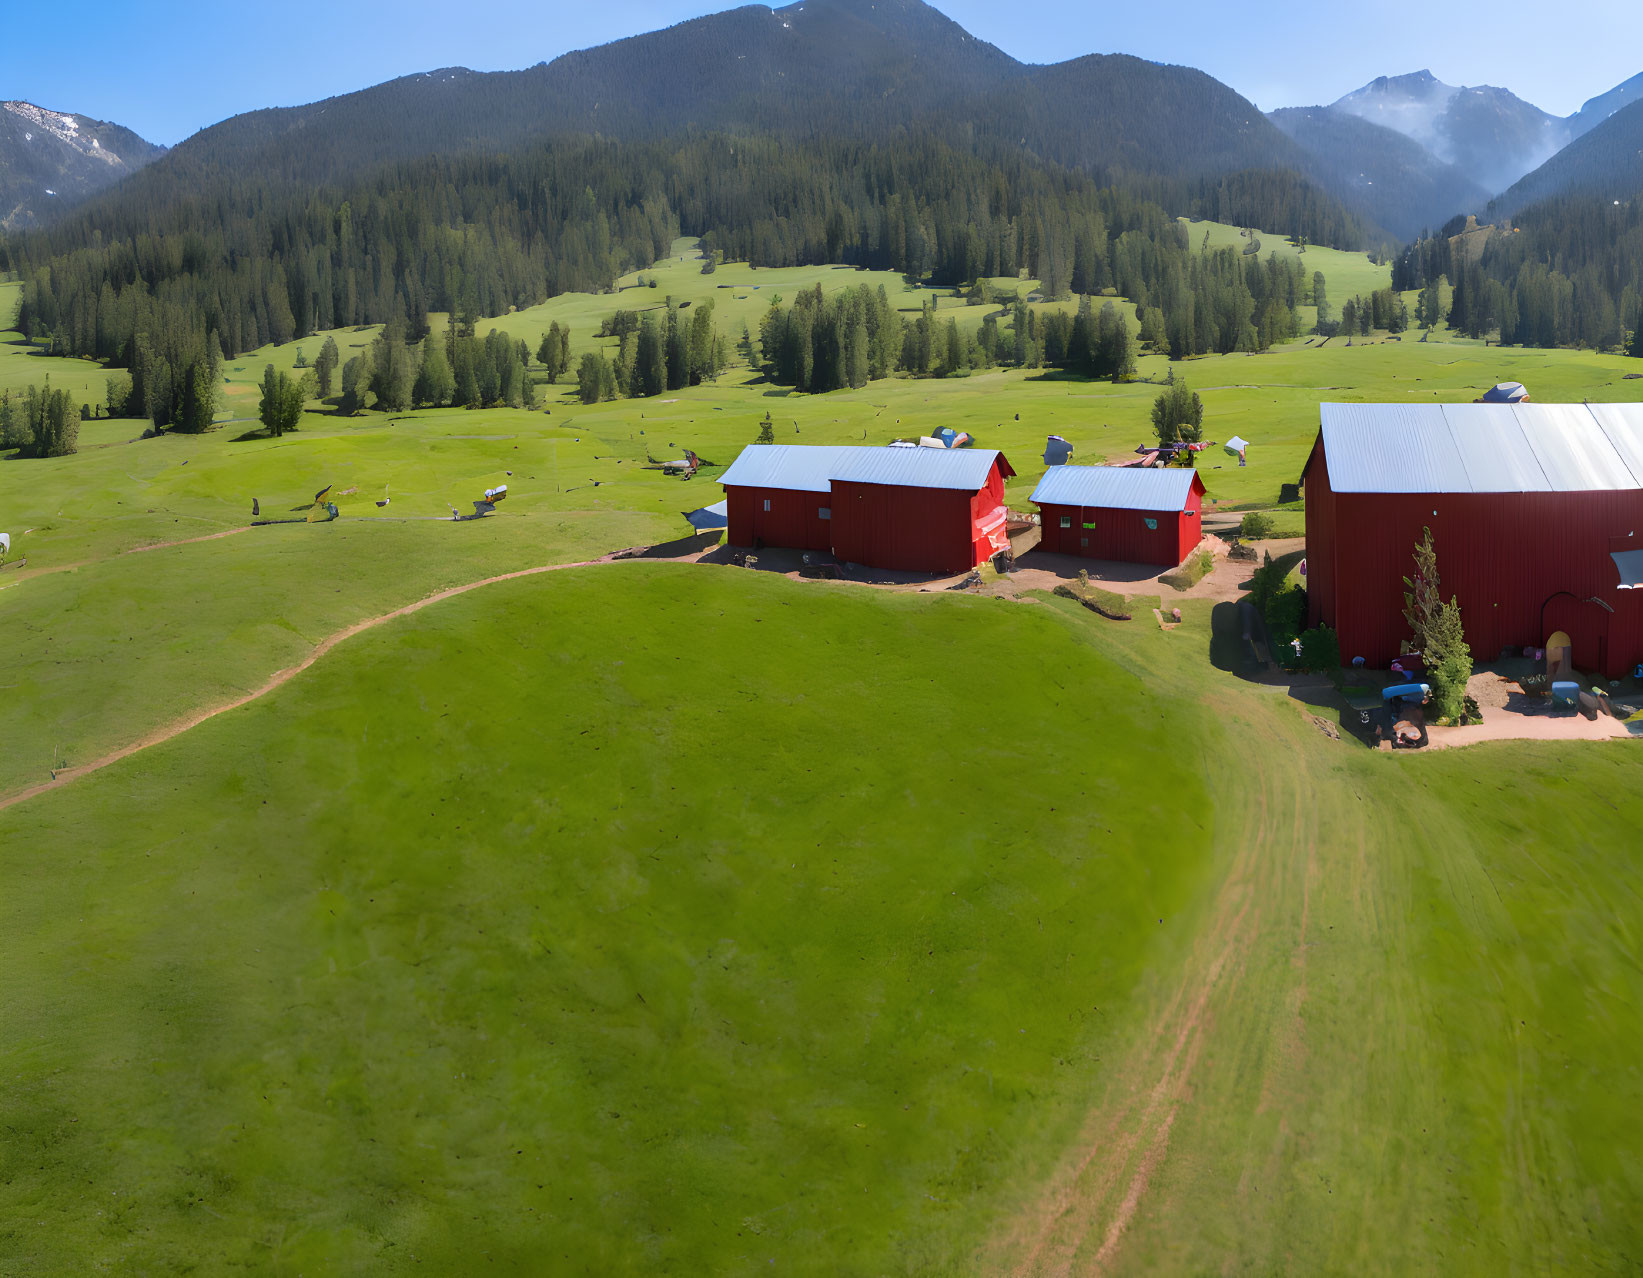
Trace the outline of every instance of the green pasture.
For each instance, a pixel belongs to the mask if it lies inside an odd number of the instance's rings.
[[[1639,1049],[1638,866],[1626,849],[1642,815],[1628,746],[1479,747],[1440,758],[1376,756],[1318,733],[1309,707],[1221,672],[1210,605],[1189,600],[1181,630],[1103,623],[1070,603],[869,592],[728,569],[624,563],[482,588],[348,641],[279,692],[88,778],[0,813],[1,1048],[0,1267],[26,1272],[210,1270],[955,1274],[1013,1271],[1053,1203],[1070,1205],[1044,1254],[1087,1269],[1126,1198],[1128,1226],[1107,1270],[1505,1273],[1624,1270],[1643,1244]],[[1162,1154],[1137,1181],[1162,1119],[1150,1096],[1169,1101]]]
[[[1350,252],[1309,244],[1303,251],[1284,236],[1256,231],[1261,260],[1272,256],[1299,261],[1310,274],[1319,271],[1324,272],[1332,311],[1338,316],[1341,303],[1356,295],[1367,296],[1391,283],[1390,266],[1374,264],[1365,253]],[[1191,247],[1195,250],[1203,246],[1206,235],[1211,249],[1232,248],[1242,252],[1251,245],[1245,229],[1227,224],[1182,218],[1181,222],[1187,233]]]
[[[83,426],[79,454],[58,460],[0,460],[0,530],[13,534],[13,567],[0,574],[0,632],[13,696],[0,698],[0,721],[13,763],[0,794],[136,738],[158,724],[219,701],[224,690],[253,687],[324,634],[469,578],[685,536],[681,513],[720,498],[712,479],[754,438],[768,410],[780,443],[882,442],[954,426],[1005,452],[1018,472],[1007,489],[1014,506],[1028,508],[1047,433],[1066,435],[1082,462],[1124,459],[1151,437],[1149,409],[1170,366],[1160,356],[1141,359],[1143,381],[1120,386],[1042,373],[1000,370],[945,380],[892,379],[822,396],[798,395],[738,368],[711,384],[655,398],[582,407],[568,386],[546,388],[539,412],[432,410],[398,415],[309,412],[297,433],[269,441],[255,425],[255,382],[266,362],[295,362],[294,346],[244,356],[228,366],[231,422],[209,436],[139,439],[141,422],[96,420]],[[1315,434],[1320,400],[1470,400],[1498,380],[1523,380],[1539,400],[1639,399],[1643,381],[1626,380],[1636,361],[1584,352],[1501,349],[1475,343],[1309,340],[1265,354],[1206,357],[1173,366],[1205,399],[1207,437],[1250,439],[1247,468],[1218,448],[1199,462],[1211,505],[1271,504],[1297,479]],[[327,483],[344,518],[333,526],[259,528],[225,539],[134,555],[125,551],[244,527],[256,498],[265,517],[295,517]],[[502,481],[511,489],[500,515],[482,525],[440,520]],[[643,467],[691,448],[715,466],[688,483]],[[338,333],[345,352],[372,334]],[[303,339],[310,361],[323,337]]]
[[[52,386],[70,390],[78,402],[100,405],[106,403],[107,373],[99,363],[86,359],[51,358],[26,341],[21,333],[14,329],[23,286],[20,281],[0,281],[0,393],[17,393],[32,385],[42,385],[49,375]]]

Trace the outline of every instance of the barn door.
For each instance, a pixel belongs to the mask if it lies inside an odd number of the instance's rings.
[[[1596,604],[1563,593],[1548,601],[1543,610],[1542,632],[1537,641],[1543,646],[1556,631],[1566,632],[1571,641],[1573,662],[1577,670],[1586,673],[1602,673],[1606,655],[1609,611]]]

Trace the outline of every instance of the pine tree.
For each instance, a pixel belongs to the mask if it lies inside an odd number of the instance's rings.
[[[1422,653],[1439,715],[1446,719],[1458,719],[1464,711],[1467,684],[1472,670],[1472,658],[1464,634],[1458,598],[1443,602],[1435,543],[1430,528],[1426,528],[1413,553],[1414,567],[1412,576],[1404,578],[1404,615],[1412,631],[1414,649]]]
[[[434,340],[428,340],[423,343],[423,356],[412,391],[413,402],[419,406],[440,406],[450,402],[455,392],[455,379],[441,342]]]
[[[1184,379],[1176,379],[1156,399],[1152,411],[1153,426],[1160,444],[1180,442],[1196,442],[1202,438],[1203,405],[1199,396],[1191,391]]]
[[[318,398],[328,399],[333,391],[333,380],[339,366],[339,351],[334,338],[328,335],[313,365],[317,380]]]

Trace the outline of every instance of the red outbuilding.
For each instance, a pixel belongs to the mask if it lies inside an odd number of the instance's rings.
[[[1063,465],[1049,468],[1030,498],[1042,509],[1042,550],[1113,561],[1175,567],[1185,560],[1202,539],[1201,512],[1204,484],[1194,469]]]
[[[1443,597],[1456,597],[1473,657],[1490,661],[1507,648],[1541,647],[1556,630],[1570,635],[1576,667],[1612,678],[1643,660],[1643,497],[1643,405],[1518,404],[1322,405],[1320,433],[1305,468],[1309,622],[1336,629],[1343,658],[1363,657],[1371,667],[1387,666],[1410,636],[1402,599],[1415,545],[1431,528]]]
[[[728,539],[732,545],[831,551],[838,560],[877,568],[940,573],[963,573],[1008,546],[1003,481],[1016,472],[997,450],[785,445],[755,445],[745,449],[720,480],[727,493]]]

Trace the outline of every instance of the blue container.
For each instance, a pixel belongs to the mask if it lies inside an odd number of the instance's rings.
[[[1401,698],[1416,700],[1423,700],[1430,692],[1429,684],[1419,683],[1409,683],[1397,685],[1383,689],[1382,696],[1389,701]]]
[[[1578,704],[1579,690],[1578,683],[1571,681],[1556,681],[1551,684],[1551,695],[1555,703],[1573,708]]]

